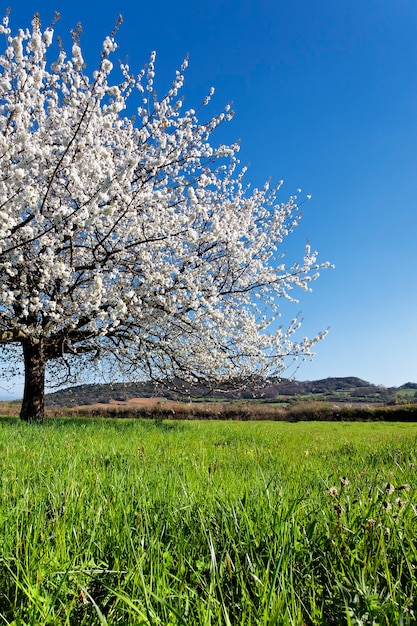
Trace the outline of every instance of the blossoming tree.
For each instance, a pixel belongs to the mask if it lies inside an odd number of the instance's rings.
[[[293,336],[300,323],[294,318],[286,328],[274,326],[278,297],[292,299],[292,288],[309,289],[310,281],[318,275],[316,255],[308,246],[300,263],[285,267],[279,245],[299,220],[295,196],[284,203],[276,202],[278,188],[250,189],[244,182],[245,168],[239,168],[238,145],[214,145],[211,136],[219,125],[233,116],[230,107],[203,124],[192,109],[183,111],[179,92],[183,84],[184,63],[165,97],[157,99],[153,86],[155,55],[137,77],[123,64],[114,69],[110,59],[117,46],[113,34],[104,40],[99,67],[89,78],[76,34],[73,38],[72,54],[67,56],[61,43],[50,67],[47,60],[53,40],[53,26],[42,31],[36,15],[30,29],[12,33],[6,16],[0,29],[8,44],[0,62],[0,345],[6,357],[18,348],[26,373],[21,419],[28,420],[43,418],[45,371],[55,364],[69,373],[78,360],[85,368],[98,361],[120,366],[130,373],[152,379],[179,379],[216,385],[227,379],[242,380],[253,374],[280,374],[287,358],[309,355],[313,344],[322,336],[296,341]],[[126,107],[135,103],[135,117],[128,117]]]

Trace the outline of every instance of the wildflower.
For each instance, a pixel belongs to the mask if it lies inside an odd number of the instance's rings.
[[[399,509],[401,509],[405,506],[406,502],[401,499],[399,497],[395,499],[395,501]]]
[[[384,492],[388,495],[392,494],[395,490],[395,488],[391,483],[387,483],[385,487]]]
[[[349,479],[346,477],[342,477],[341,480],[341,488],[348,486],[350,483]]]
[[[399,486],[398,485],[397,490],[402,490],[409,491],[411,487],[410,486],[409,484],[404,484]]]
[[[392,509],[392,506],[390,502],[384,500],[381,504],[384,509],[388,512]]]
[[[337,488],[333,486],[328,489],[327,490],[327,494],[333,497],[337,497],[339,493]]]
[[[79,597],[80,603],[81,601],[83,605],[85,605],[89,603],[89,601],[85,592],[85,590],[81,589]]]

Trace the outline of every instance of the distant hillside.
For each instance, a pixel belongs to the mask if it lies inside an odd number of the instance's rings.
[[[157,389],[155,385],[151,383],[117,383],[113,384],[85,384],[64,389],[46,395],[45,402],[48,407],[69,407],[102,403],[107,404],[112,401],[126,401],[132,398],[139,397],[151,397],[156,396],[165,397],[161,390]]]
[[[194,391],[192,395],[210,398],[261,399],[266,402],[277,401],[290,401],[298,399],[314,399],[341,402],[393,403],[398,400],[417,401],[417,383],[408,383],[397,388],[387,388],[375,385],[356,377],[343,377],[341,378],[329,378],[313,381],[297,381],[289,379],[271,380],[239,392],[229,392],[209,393],[209,389],[202,387]],[[135,398],[164,397],[168,399],[178,400],[185,397],[163,386],[148,382],[143,383],[87,384],[61,390],[46,396],[46,403],[48,407],[70,407],[100,403],[107,404],[112,401],[121,402]]]
[[[398,389],[410,389],[417,390],[417,383],[408,382],[404,384]]]

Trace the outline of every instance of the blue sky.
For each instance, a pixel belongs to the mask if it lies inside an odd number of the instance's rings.
[[[416,256],[417,208],[417,3],[413,0],[229,0],[134,2],[130,0],[81,2],[10,0],[12,29],[29,25],[33,14],[39,10],[44,27],[48,25],[56,9],[62,16],[55,29],[64,37],[80,21],[83,28],[81,46],[91,72],[99,57],[101,42],[113,27],[120,12],[125,20],[118,33],[119,56],[123,61],[127,55],[132,69],[139,71],[153,49],[158,52],[156,87],[162,94],[186,54],[191,55],[184,92],[188,106],[197,106],[212,85],[216,88],[214,104],[218,111],[231,99],[236,113],[234,120],[221,131],[221,141],[241,140],[241,161],[250,164],[249,178],[258,186],[267,178],[284,179],[283,200],[300,187],[314,198],[306,204],[301,225],[283,248],[291,254],[302,250],[307,237],[322,259],[332,261],[337,269],[323,273],[311,294],[302,294],[298,308],[305,319],[305,335],[330,326],[329,336],[317,346],[315,361],[303,365],[296,375],[300,380],[355,375],[373,383],[394,386],[417,379],[417,260]]]

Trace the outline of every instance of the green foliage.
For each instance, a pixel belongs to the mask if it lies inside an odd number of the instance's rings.
[[[0,421],[0,623],[19,625],[198,625],[251,624],[304,625],[415,624],[417,620],[416,567],[417,562],[416,521],[417,424],[367,423],[169,421],[92,419],[53,419],[40,426],[29,426],[10,417]]]
[[[267,403],[260,401],[253,401],[170,403],[161,402],[154,405],[112,405],[104,407],[76,407],[72,409],[61,409],[48,411],[49,415],[58,416],[68,414],[84,417],[98,417],[103,416],[121,418],[143,418],[161,420],[224,420],[261,421],[265,420],[288,421],[417,421],[417,404],[403,404],[387,407],[349,406],[333,405],[327,402],[306,400],[293,403],[287,405]]]

